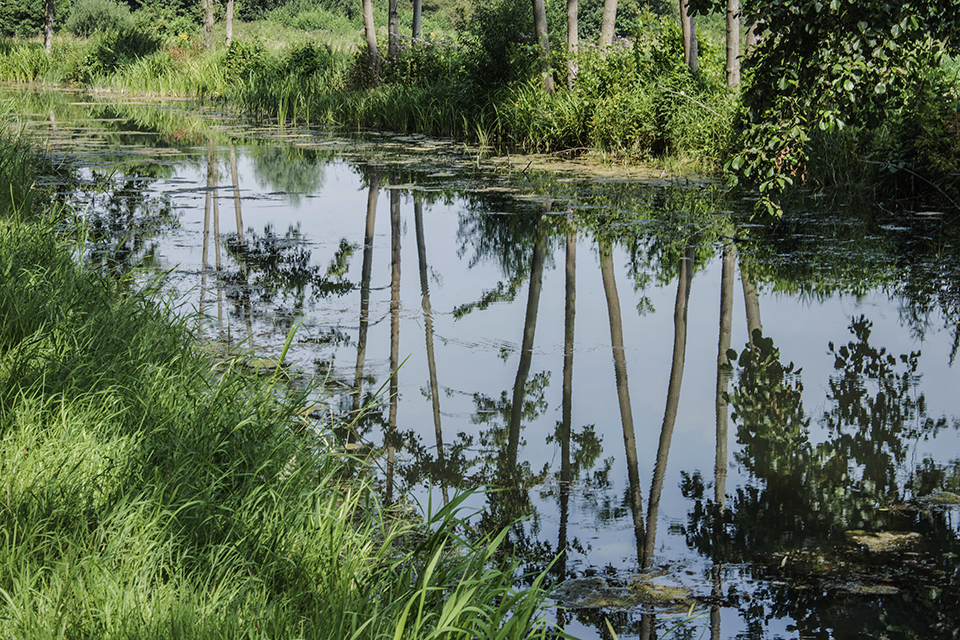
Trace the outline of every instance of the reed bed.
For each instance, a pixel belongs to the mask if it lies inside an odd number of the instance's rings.
[[[0,202],[0,568],[0,638],[501,638],[546,637],[548,631],[542,615],[541,576],[523,591],[514,588],[517,566],[502,557],[502,535],[477,541],[464,538],[463,496],[435,513],[417,514],[381,504],[362,463],[334,451],[324,429],[295,417],[304,397],[278,376],[257,376],[231,359],[214,366],[189,329],[196,324],[153,288],[104,278],[81,264],[82,249],[44,205],[44,196],[20,185],[36,165],[36,156],[26,145],[4,138],[0,140],[0,192],[11,196]]]

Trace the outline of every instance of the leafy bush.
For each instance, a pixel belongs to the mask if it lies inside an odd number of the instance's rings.
[[[125,4],[121,5],[113,0],[77,0],[72,6],[64,27],[68,32],[81,37],[89,37],[97,33],[105,33],[125,31],[134,28],[134,22],[129,9]]]
[[[77,60],[65,73],[65,79],[71,82],[88,83],[99,77],[109,75],[141,58],[152,54],[159,50],[161,45],[160,37],[135,27],[130,27],[118,32],[101,34],[91,41],[88,51]]]
[[[841,150],[853,160],[875,156],[877,138],[895,139],[896,156],[912,147],[909,120],[899,117],[923,102],[931,84],[930,71],[938,68],[944,52],[960,46],[960,28],[954,3],[933,1],[892,3],[881,0],[835,0],[827,4],[818,0],[775,0],[746,5],[747,22],[758,22],[761,28],[777,35],[762,39],[754,53],[747,58],[744,109],[738,126],[742,131],[737,154],[729,164],[736,178],[759,187],[762,197],[759,205],[772,215],[780,214],[778,199],[787,188],[804,180],[810,163],[823,161],[810,155],[815,151]],[[845,130],[854,138],[843,145],[813,145],[815,141]],[[891,158],[873,158],[876,162],[891,163]],[[829,175],[815,170],[814,175]],[[897,131],[900,124],[909,125]]]
[[[136,11],[133,15],[137,25],[142,30],[155,33],[162,39],[167,40],[179,39],[186,35],[188,39],[200,31],[199,21],[189,13],[182,13],[170,8],[150,6]]]
[[[469,21],[459,26],[468,49],[467,74],[477,89],[486,92],[516,80],[525,80],[537,71],[535,58],[519,55],[518,46],[532,41],[530,13],[530,3],[524,0],[493,0],[488,3],[481,3],[475,8]]]
[[[381,79],[386,82],[427,83],[444,82],[453,82],[462,75],[461,70],[463,56],[461,48],[450,40],[413,39],[402,34],[399,41],[398,53],[395,59],[391,61],[387,50],[388,42],[383,41],[379,43],[382,63]]]
[[[263,42],[258,39],[253,40],[233,39],[226,53],[225,66],[229,75],[237,79],[245,78],[261,71],[265,68],[267,60],[267,53]]]

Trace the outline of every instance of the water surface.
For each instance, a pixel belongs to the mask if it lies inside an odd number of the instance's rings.
[[[287,364],[302,377],[318,375],[316,421],[340,425],[341,445],[369,457],[385,500],[409,499],[434,508],[461,492],[486,487],[468,501],[478,534],[511,525],[508,541],[531,572],[548,567],[563,606],[551,619],[578,638],[608,637],[607,619],[620,638],[678,637],[747,638],[943,637],[958,633],[958,506],[951,503],[960,490],[958,222],[955,212],[889,213],[823,197],[811,200],[773,227],[750,220],[750,199],[736,200],[703,179],[639,179],[636,171],[607,169],[592,176],[565,162],[551,172],[491,158],[455,142],[366,132],[348,136],[312,129],[249,125],[185,103],[124,103],[69,94],[15,95],[9,106],[64,164],[52,181],[63,200],[77,204],[88,260],[107,272],[144,267],[178,295],[216,349],[246,348],[269,367],[296,326]]]

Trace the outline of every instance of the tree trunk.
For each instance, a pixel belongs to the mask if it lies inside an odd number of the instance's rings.
[[[689,13],[689,0],[680,0],[680,13],[684,51],[684,61],[692,73],[698,72],[698,48],[695,21],[693,16]]]
[[[675,331],[673,355],[667,399],[648,505],[646,535],[641,565],[645,570],[652,562],[657,530],[659,506],[678,409],[685,358],[685,350],[687,334],[687,311],[695,258],[695,250],[689,247],[681,263],[674,317]]]
[[[44,45],[46,54],[49,55],[52,49],[53,25],[55,14],[55,9],[54,0],[45,0],[45,18]]]
[[[599,249],[601,273],[607,304],[615,373],[615,380],[621,417],[629,484],[629,498],[634,525],[634,531],[638,557],[638,563],[643,563],[645,534],[643,520],[642,494],[639,477],[639,468],[634,425],[625,357],[622,318],[611,250],[609,241],[601,241]]]
[[[549,214],[551,206],[549,203],[543,206],[537,217],[536,236],[533,249],[527,302],[519,363],[513,391],[504,473],[503,477],[515,482],[519,478],[517,465],[520,434],[522,428],[523,404],[526,383],[531,365],[545,260],[544,214]]]
[[[369,308],[374,240],[374,233],[381,174],[380,169],[375,169],[370,173],[369,182],[362,267],[361,271],[359,327],[352,408],[347,442],[351,444],[356,443],[358,438],[357,429],[363,406],[363,378],[369,321]]]
[[[430,300],[424,232],[423,215],[423,207],[419,195],[414,195],[415,217],[415,229],[418,251],[419,273],[422,297],[422,305],[428,366],[437,451],[437,461],[440,471],[439,475],[444,505],[449,504],[449,497],[446,482],[445,463],[442,434],[441,409],[439,399],[439,388],[434,348],[433,315]]]
[[[750,26],[747,32],[745,40],[745,52],[748,56],[756,46],[757,42],[756,29],[756,22]]]
[[[399,0],[388,0],[388,57],[392,65],[395,61],[399,52]]]
[[[726,67],[727,87],[731,89],[737,87],[740,82],[740,36],[739,13],[739,0],[727,0],[726,19]]]
[[[416,40],[421,38],[422,1],[423,0],[414,0],[413,5],[412,32],[412,38]]]
[[[567,0],[567,50],[568,54],[567,77],[568,88],[573,88],[578,70],[577,63],[575,57],[578,50],[578,0]]]
[[[537,41],[540,45],[540,63],[543,80],[544,89],[549,93],[553,93],[555,89],[549,58],[550,53],[544,0],[532,0],[533,5],[534,23],[535,33]]]
[[[380,61],[373,15],[373,11],[372,0],[362,0],[362,7],[367,48],[371,75],[374,83],[378,82],[380,70]]]
[[[741,261],[740,267],[743,293],[744,297],[748,329],[748,339],[752,344],[754,331],[760,331],[762,336],[762,324],[760,315],[759,298],[757,290],[750,275],[749,271]]]
[[[227,0],[226,6],[225,23],[226,36],[225,37],[225,46],[229,47],[233,38],[233,24],[235,4],[234,0]]]
[[[616,13],[618,4],[617,0],[605,0],[603,8],[601,24],[600,47],[612,45],[613,38],[615,31]]]
[[[401,244],[400,196],[398,190],[391,190],[390,208],[391,230],[391,292],[390,313],[391,317],[390,342],[390,403],[388,417],[387,455],[386,474],[387,478],[386,499],[387,504],[391,504],[393,499],[395,461],[395,452],[394,439],[396,435],[399,391],[398,379],[399,373],[400,288]]]
[[[204,25],[205,43],[208,48],[212,45],[211,39],[214,23],[214,0],[202,0],[202,5],[204,16]]]

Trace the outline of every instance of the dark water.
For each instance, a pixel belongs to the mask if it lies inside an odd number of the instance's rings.
[[[454,142],[370,134],[342,137],[323,131],[244,125],[186,105],[120,103],[65,94],[32,96],[14,90],[5,101],[64,163],[52,181],[63,200],[79,205],[88,261],[118,273],[140,263],[182,296],[183,309],[205,313],[202,329],[215,345],[241,346],[266,359],[276,359],[292,326],[297,328],[287,359],[293,369],[325,380],[314,417],[354,425],[341,435],[370,457],[386,500],[413,499],[432,509],[467,489],[491,488],[468,499],[477,532],[495,531],[516,519],[507,541],[531,572],[551,565],[550,582],[563,585],[555,622],[575,636],[629,638],[934,638],[960,635],[960,507],[950,504],[960,492],[960,375],[956,361],[960,320],[960,265],[957,212],[889,213],[825,197],[810,199],[774,227],[750,221],[750,200],[731,200],[718,188],[703,181],[642,181],[623,170],[588,178],[564,165],[558,174],[489,159]]]

